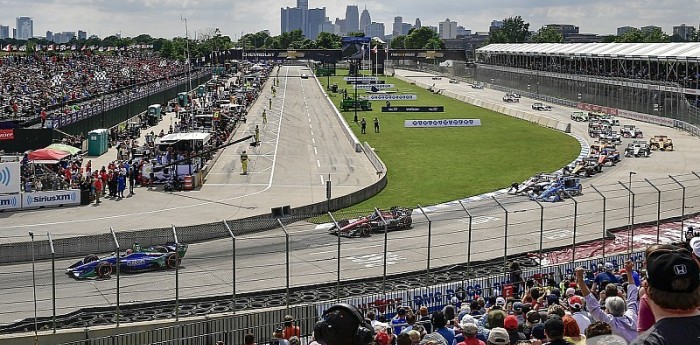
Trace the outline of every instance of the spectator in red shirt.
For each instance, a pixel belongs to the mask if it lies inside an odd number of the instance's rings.
[[[300,327],[295,325],[294,318],[290,315],[286,315],[284,319],[284,331],[283,329],[284,338],[288,340],[293,336],[301,337],[300,336]]]

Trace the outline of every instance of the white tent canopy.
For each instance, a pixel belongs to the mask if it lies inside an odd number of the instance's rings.
[[[685,42],[681,43],[558,43],[530,43],[508,44],[493,44],[477,49],[476,54],[486,54],[490,53],[501,54],[528,55],[572,56],[591,57],[622,58],[636,58],[666,60],[700,60],[700,42]]]

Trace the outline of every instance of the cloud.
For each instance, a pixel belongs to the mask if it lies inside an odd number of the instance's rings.
[[[15,17],[29,16],[34,18],[34,34],[41,37],[47,29],[55,32],[84,30],[102,37],[120,32],[125,36],[135,36],[142,33],[147,33],[153,36],[170,38],[184,35],[184,24],[180,19],[181,15],[188,19],[188,29],[193,32],[219,27],[223,34],[236,38],[245,33],[268,30],[274,35],[280,34],[280,8],[296,6],[296,0],[121,0],[0,0],[0,24],[15,27]],[[389,34],[394,16],[402,16],[404,22],[413,24],[418,17],[424,25],[436,26],[447,18],[473,31],[487,31],[491,21],[520,15],[534,32],[546,24],[571,24],[579,26],[582,33],[613,34],[618,26],[632,26],[659,25],[667,33],[672,33],[672,26],[683,24],[698,26],[699,1],[660,0],[635,0],[625,1],[581,0],[574,2],[555,0],[526,1],[518,0],[429,1],[421,0],[404,0],[400,2],[385,0],[356,3],[361,11],[366,7],[370,13],[373,21],[384,23]],[[310,8],[326,7],[327,15],[331,21],[345,16],[346,0],[310,0]]]

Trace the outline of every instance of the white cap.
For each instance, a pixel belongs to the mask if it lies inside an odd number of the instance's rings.
[[[691,238],[690,245],[691,249],[696,257],[700,258],[700,237],[696,237],[692,239]]]
[[[497,305],[504,306],[505,306],[506,302],[506,300],[502,297],[498,297],[496,300],[495,304]]]
[[[567,289],[565,293],[567,296],[571,296],[575,295],[576,291],[575,289],[570,287],[570,288]]]

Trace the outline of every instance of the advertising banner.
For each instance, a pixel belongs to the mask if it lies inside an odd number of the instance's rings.
[[[80,205],[80,190],[74,189],[75,190],[51,191],[45,192],[23,193],[22,196],[22,209],[37,208],[48,206],[71,205]]]
[[[0,163],[0,194],[6,194],[19,193],[20,191],[21,178],[20,173],[20,162],[6,162],[4,163]]]
[[[444,112],[444,106],[417,106],[413,107],[407,106],[397,106],[395,107],[382,107],[381,110],[383,112]]]
[[[428,128],[451,127],[466,127],[481,126],[480,119],[445,119],[441,120],[405,120],[405,128]]]
[[[3,211],[20,209],[21,205],[21,195],[19,194],[15,194],[11,195],[0,195],[0,211]]]
[[[370,90],[373,88],[380,90],[384,89],[395,88],[395,84],[356,84],[352,87],[355,89],[361,89]]]
[[[378,77],[374,76],[363,76],[359,77],[343,77],[344,81],[363,81],[376,82],[378,79]]]
[[[367,99],[371,101],[412,101],[418,98],[416,94],[371,94],[364,97]]]
[[[14,140],[14,129],[0,129],[0,140]]]

